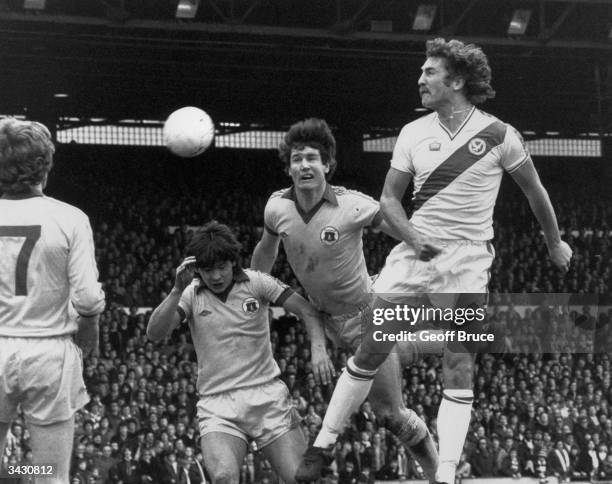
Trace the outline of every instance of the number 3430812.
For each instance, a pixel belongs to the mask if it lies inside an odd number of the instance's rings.
[[[0,474],[0,477],[30,476],[39,477],[54,477],[56,474],[56,465],[12,465],[8,464],[4,472]]]

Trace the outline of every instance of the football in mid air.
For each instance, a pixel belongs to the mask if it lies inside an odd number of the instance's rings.
[[[210,116],[204,111],[196,107],[188,106],[179,109],[170,114],[165,123],[163,129],[163,135],[164,143],[171,152],[180,157],[189,158],[197,156],[204,152],[212,143],[215,133],[215,129],[214,124]]]

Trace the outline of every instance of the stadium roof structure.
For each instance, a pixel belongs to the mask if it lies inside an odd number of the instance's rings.
[[[481,44],[491,60],[497,97],[484,108],[522,129],[537,132],[553,131],[569,136],[612,132],[612,0],[233,0],[187,0],[199,7],[194,19],[176,19],[176,0],[0,0],[0,112],[49,120],[73,116],[111,119],[163,119],[174,109],[188,104],[204,108],[216,119],[256,122],[263,126],[280,127],[306,116],[321,116],[338,125],[356,129],[368,126],[394,129],[420,114],[417,87],[425,41],[438,35]],[[523,35],[508,34],[508,27],[517,9],[530,12]],[[422,4],[434,12],[429,30],[415,30],[415,17]]]

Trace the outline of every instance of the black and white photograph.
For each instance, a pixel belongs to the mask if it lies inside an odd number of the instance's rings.
[[[612,0],[0,0],[0,484],[612,484]]]

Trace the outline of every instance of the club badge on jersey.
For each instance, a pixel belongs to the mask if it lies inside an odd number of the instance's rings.
[[[471,154],[475,156],[479,156],[483,154],[487,148],[486,143],[483,139],[479,138],[474,138],[468,142],[468,150]]]
[[[248,314],[252,314],[257,313],[260,307],[260,304],[258,300],[252,297],[249,297],[243,301],[242,306],[243,311]]]
[[[332,245],[336,243],[339,239],[339,232],[336,228],[331,226],[326,226],[328,227],[324,227],[320,234],[320,239],[323,244],[328,245]]]

